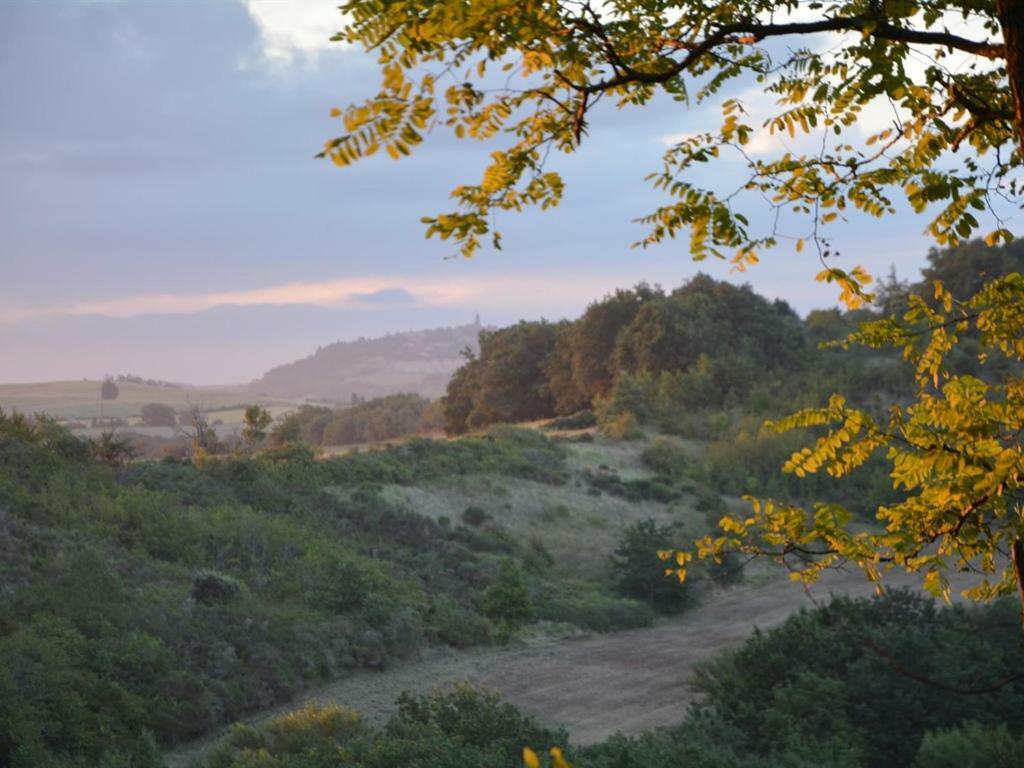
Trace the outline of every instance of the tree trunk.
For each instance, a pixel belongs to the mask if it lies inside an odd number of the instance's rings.
[[[1011,557],[1018,588],[1019,596],[1021,604],[1021,617],[1022,631],[1024,631],[1024,541],[1018,539],[1013,542],[1011,549]]]
[[[996,7],[1003,34],[1005,49],[1007,74],[1013,102],[1016,127],[1022,155],[1024,152],[1024,0],[997,0]]]
[[[1024,0],[996,0],[996,7],[1004,40],[1007,75],[1013,103],[1016,129],[1020,152],[1024,158]],[[1012,562],[1016,578],[1021,606],[1021,625],[1024,632],[1024,541],[1019,539],[1014,541],[1011,548]]]

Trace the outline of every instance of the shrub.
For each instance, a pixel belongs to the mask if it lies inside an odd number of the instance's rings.
[[[502,622],[515,626],[533,621],[534,610],[522,571],[518,564],[506,557],[502,561],[495,579],[483,594],[481,602],[484,613],[493,620]]]
[[[678,610],[687,602],[689,595],[687,585],[679,583],[675,576],[665,576],[666,565],[659,556],[659,551],[678,549],[673,528],[669,526],[658,526],[654,520],[648,519],[634,524],[626,528],[619,546],[616,550],[613,567],[618,580],[620,590],[623,595],[647,602],[653,608],[668,611]]]
[[[474,527],[479,527],[491,517],[480,507],[470,505],[462,512],[461,519],[465,524]]]
[[[537,609],[538,617],[542,619],[569,623],[582,628],[600,632],[607,632],[648,626],[653,622],[654,612],[650,605],[633,599],[613,597],[596,592],[587,592],[577,593],[571,592],[546,596]]]
[[[142,423],[147,426],[154,427],[175,427],[177,423],[177,415],[175,409],[169,405],[158,403],[149,403],[141,407],[140,415]]]
[[[913,763],[913,768],[992,768],[999,766],[1018,768],[1024,765],[1024,736],[1016,738],[1010,733],[1005,724],[985,725],[975,722],[969,722],[961,726],[925,734]]]
[[[673,486],[671,479],[663,477],[646,478],[624,481],[616,473],[604,472],[595,474],[587,472],[583,475],[592,488],[632,501],[651,500],[666,503],[674,500],[681,495]]]
[[[214,605],[230,602],[243,594],[244,588],[243,584],[231,576],[212,570],[205,569],[198,572],[193,576],[190,594],[194,600],[205,605]]]
[[[637,440],[643,438],[643,431],[635,414],[629,411],[625,411],[601,423],[600,427],[602,434],[611,439],[625,441]]]
[[[685,474],[690,460],[686,450],[679,442],[665,438],[659,437],[652,442],[643,452],[642,459],[647,466],[658,474],[670,477],[679,477]]]
[[[441,597],[435,600],[426,618],[428,635],[434,639],[457,649],[463,649],[474,646],[485,645],[491,642],[492,634],[491,624],[483,617],[449,599]]]
[[[586,429],[597,426],[597,416],[594,411],[589,409],[580,411],[571,415],[556,418],[548,422],[543,428],[557,431],[562,430],[573,430]]]
[[[387,578],[376,563],[366,558],[327,546],[309,551],[305,559],[305,572],[303,578],[303,592],[313,606],[332,612],[341,613],[362,608],[370,602],[372,594],[381,597],[379,593],[386,586]]]

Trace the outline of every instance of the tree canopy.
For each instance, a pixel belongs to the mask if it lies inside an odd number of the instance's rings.
[[[381,89],[368,100],[332,112],[343,120],[343,133],[327,142],[322,153],[342,167],[383,149],[396,158],[410,153],[428,131],[442,125],[460,136],[483,140],[510,139],[493,152],[480,182],[453,189],[457,210],[424,218],[428,234],[455,239],[464,255],[474,254],[487,234],[498,247],[501,233],[493,228],[494,213],[557,205],[564,193],[563,179],[544,165],[551,150],[574,153],[586,135],[598,104],[607,98],[621,108],[644,107],[661,95],[687,104],[718,103],[722,112],[718,130],[688,134],[666,150],[662,166],[647,179],[667,196],[665,203],[642,219],[648,230],[639,242],[646,246],[689,231],[692,255],[730,257],[740,266],[756,262],[760,251],[788,238],[801,250],[806,239],[828,257],[827,226],[855,209],[877,217],[894,212],[897,194],[918,211],[930,210],[929,233],[941,244],[955,244],[981,229],[979,211],[994,212],[994,198],[1018,195],[1024,66],[1020,57],[1024,10],[1019,0],[853,0],[834,2],[743,0],[712,4],[675,0],[614,0],[605,3],[495,0],[482,3],[352,0],[341,7],[351,21],[337,38],[378,53]],[[737,187],[722,190],[703,186],[691,177],[696,166],[730,154],[748,170]],[[757,131],[814,136],[814,150],[783,152],[766,160],[748,150]],[[862,142],[849,129],[877,102],[893,115],[893,123]],[[773,209],[806,218],[781,232],[778,222],[761,231],[750,225],[750,210],[766,201]],[[853,301],[869,276],[829,266],[821,278],[840,282]],[[773,114],[756,116],[741,96],[752,86],[777,101]],[[1012,237],[997,214],[985,231],[992,242]]]
[[[827,2],[740,0],[710,4],[683,0],[563,0],[492,0],[488,2],[352,0],[341,7],[350,22],[337,38],[378,53],[381,89],[367,101],[333,111],[343,122],[343,134],[327,142],[322,153],[342,167],[383,149],[396,158],[409,153],[434,127],[497,144],[480,181],[453,189],[456,210],[425,218],[427,235],[453,239],[468,257],[489,237],[500,248],[496,213],[557,205],[563,196],[564,180],[545,164],[551,151],[575,153],[606,100],[623,109],[640,108],[666,97],[685,104],[716,103],[722,114],[717,129],[685,134],[670,147],[648,180],[666,196],[662,205],[641,219],[647,230],[637,244],[647,246],[687,233],[692,256],[728,258],[740,269],[757,262],[761,251],[787,241],[799,252],[811,243],[824,267],[818,279],[837,284],[848,307],[864,304],[872,277],[859,267],[840,269],[833,260],[828,227],[856,210],[878,218],[896,212],[898,198],[928,216],[927,233],[939,246],[956,246],[981,233],[989,245],[1013,240],[1000,211],[1020,205],[1024,131],[1024,4],[1019,0],[842,0]],[[916,371],[916,398],[881,424],[835,395],[825,408],[804,411],[778,426],[831,426],[814,446],[794,455],[786,469],[800,475],[824,469],[841,477],[880,451],[891,461],[893,482],[908,492],[906,502],[878,509],[882,532],[852,532],[844,508],[823,504],[811,511],[767,500],[755,503],[753,517],[723,519],[725,535],[704,545],[704,555],[719,555],[730,546],[779,557],[802,556],[807,579],[826,566],[852,561],[876,579],[885,565],[926,571],[926,584],[937,593],[946,592],[945,573],[953,567],[979,570],[988,580],[974,595],[984,597],[1024,587],[1024,509],[1017,496],[1024,481],[1023,429],[1024,279],[1012,272],[965,296],[935,283],[933,295],[890,304],[896,315],[864,326],[850,341],[900,349]],[[772,157],[751,151],[751,141],[760,133],[806,138]],[[729,173],[707,178],[696,170],[728,155],[740,161],[744,176],[729,188]],[[892,122],[863,140],[853,128],[875,104],[892,114]],[[959,348],[969,349],[985,369],[978,375],[961,375],[950,363]],[[760,114],[747,96],[753,88],[777,104],[770,114]],[[750,213],[767,205],[774,213],[762,227]]]

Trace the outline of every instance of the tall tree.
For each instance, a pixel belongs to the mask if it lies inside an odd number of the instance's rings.
[[[482,331],[480,335],[479,376],[473,396],[473,407],[467,419],[469,428],[478,428],[497,423],[511,423],[549,417],[554,414],[553,402],[544,375],[544,365],[554,346],[556,330],[553,325],[544,321],[536,322],[521,321],[515,325],[495,331]]]
[[[660,290],[641,283],[631,290],[619,290],[590,305],[577,323],[572,356],[572,377],[577,388],[587,399],[607,395],[613,385],[616,373],[614,354],[620,335],[634,319],[643,306],[662,295]]]
[[[554,412],[559,415],[569,415],[590,407],[591,399],[578,386],[573,375],[573,357],[578,337],[578,327],[576,323],[563,322],[557,326],[554,344],[544,364],[544,370],[548,391],[554,402]]]

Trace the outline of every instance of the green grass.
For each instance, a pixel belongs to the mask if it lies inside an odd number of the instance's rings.
[[[523,541],[540,540],[552,557],[554,571],[561,577],[577,577],[592,582],[607,578],[609,560],[626,526],[651,517],[662,525],[672,523],[680,525],[683,536],[692,537],[706,533],[705,515],[696,509],[694,496],[688,493],[668,504],[650,500],[632,501],[605,493],[593,495],[583,473],[598,471],[603,465],[627,481],[654,477],[653,473],[644,467],[641,457],[646,442],[616,443],[599,439],[593,443],[564,443],[569,481],[558,485],[517,478],[478,474],[442,478],[412,485],[391,483],[382,486],[382,494],[388,503],[437,520],[444,517],[457,524],[467,506],[479,506],[492,517],[491,523]]]

